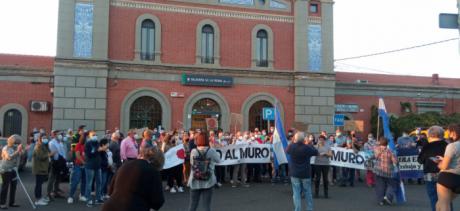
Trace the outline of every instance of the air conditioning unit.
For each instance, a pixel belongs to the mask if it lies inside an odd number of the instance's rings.
[[[47,112],[48,110],[48,102],[44,101],[31,101],[31,111],[38,112]]]

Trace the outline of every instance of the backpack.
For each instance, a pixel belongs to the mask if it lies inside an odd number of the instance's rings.
[[[211,173],[210,165],[211,159],[206,157],[208,151],[209,151],[209,147],[203,155],[197,148],[198,156],[194,157],[192,168],[194,173],[193,176],[193,178],[197,180],[206,181],[210,179],[212,174]]]

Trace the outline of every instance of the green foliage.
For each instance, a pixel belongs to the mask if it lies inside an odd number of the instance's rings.
[[[455,123],[460,124],[460,113],[448,114],[441,114],[437,112],[429,112],[420,114],[409,113],[398,118],[394,116],[390,116],[390,130],[394,133],[395,137],[401,136],[403,132],[409,133],[418,127],[429,127],[435,125],[437,125],[445,127],[450,124]],[[373,134],[376,134],[377,128],[378,108],[374,104],[371,108],[371,130]],[[382,124],[380,124],[380,128],[379,132],[382,136],[383,134]]]

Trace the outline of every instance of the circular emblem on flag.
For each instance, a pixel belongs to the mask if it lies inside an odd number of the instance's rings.
[[[183,159],[185,159],[185,153],[184,149],[179,149],[181,150],[178,150],[176,154],[178,158]]]

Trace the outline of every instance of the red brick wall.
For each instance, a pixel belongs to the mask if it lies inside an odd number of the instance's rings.
[[[252,29],[258,24],[264,24],[270,26],[274,34],[274,56],[275,60],[274,65],[275,69],[293,70],[293,23],[266,22],[216,17],[211,17],[196,15],[189,15],[178,13],[168,13],[142,9],[131,9],[116,7],[111,7],[110,15],[109,50],[109,55],[110,59],[119,60],[127,60],[129,61],[134,59],[136,21],[139,16],[146,13],[152,14],[158,17],[161,23],[162,31],[162,63],[174,64],[191,65],[195,64],[196,40],[196,28],[198,23],[204,19],[210,19],[217,23],[220,30],[220,45],[221,67],[247,68],[251,68],[251,43]]]
[[[360,108],[365,110],[363,112],[353,113],[352,114],[354,120],[364,120],[364,134],[369,134],[371,126],[370,125],[370,111],[372,105],[378,106],[378,96],[359,96],[339,95],[335,95],[336,104],[358,104]],[[418,101],[446,102],[445,110],[443,110],[447,113],[460,113],[460,100],[444,99],[424,99],[416,98],[394,97],[384,97],[384,101],[388,113],[394,114],[398,116],[402,115],[400,102],[410,102],[412,105],[412,111],[416,113],[416,108],[415,103]]]
[[[173,128],[182,128],[178,122],[178,121],[183,122],[183,116],[184,104],[191,95],[196,92],[204,89],[208,89],[207,87],[183,86],[178,82],[170,82],[139,80],[119,80],[116,86],[113,85],[113,80],[109,80],[108,83],[107,120],[107,128],[112,129],[120,126],[120,115],[121,105],[126,96],[133,90],[143,87],[153,88],[158,90],[164,94],[168,99],[172,107],[172,119],[171,123]],[[290,127],[294,121],[294,93],[290,92],[287,87],[264,86],[246,85],[236,85],[231,88],[211,88],[219,93],[225,98],[232,113],[241,113],[241,111],[244,101],[251,95],[258,92],[264,92],[269,93],[277,97],[284,106],[285,116],[286,128]],[[170,92],[181,92],[185,94],[184,98],[170,98]]]
[[[182,6],[187,6],[205,8],[236,11],[247,12],[263,13],[265,14],[292,15],[293,13],[293,6],[294,2],[291,2],[291,11],[286,11],[268,10],[254,9],[248,8],[241,6],[241,7],[236,5],[226,4],[211,5],[209,4],[191,3],[175,1],[165,0],[135,0],[133,1],[152,3],[157,3]],[[268,0],[267,3],[269,3]]]
[[[50,132],[51,127],[52,123],[52,106],[51,104],[53,100],[50,92],[50,88],[49,84],[33,84],[29,82],[12,82],[2,81],[0,84],[0,107],[10,103],[14,103],[22,105],[28,112],[29,121],[28,126],[28,132],[30,133],[33,128],[45,128],[47,132]],[[49,102],[49,112],[30,112],[30,102],[31,100],[45,101]]]

